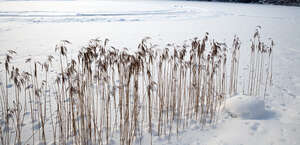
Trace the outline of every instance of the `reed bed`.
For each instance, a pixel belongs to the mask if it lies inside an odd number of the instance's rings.
[[[1,89],[0,93],[1,111],[0,140],[1,144],[46,144],[51,141],[54,145],[61,145],[74,144],[78,145],[87,144],[109,144],[117,137],[121,145],[140,144],[144,135],[150,135],[150,144],[152,144],[152,136],[172,136],[189,127],[192,120],[198,122],[201,126],[214,125],[218,122],[218,115],[224,106],[226,97],[238,93],[239,57],[241,44],[238,37],[234,37],[233,46],[229,48],[224,44],[210,39],[207,32],[202,39],[196,38],[190,40],[185,44],[181,46],[169,44],[163,49],[159,49],[157,45],[151,45],[149,37],[142,39],[136,51],[130,52],[126,49],[116,49],[108,44],[109,40],[93,39],[84,47],[80,50],[75,58],[68,58],[68,46],[71,42],[64,40],[56,45],[57,56],[48,56],[46,61],[42,63],[29,58],[24,61],[29,67],[29,71],[22,71],[12,65],[11,61],[16,54],[13,50],[8,51],[3,63],[5,71],[1,72]],[[265,93],[272,77],[272,51],[273,43],[268,47],[260,41],[259,34],[255,34],[252,43],[248,92],[252,95],[258,95],[263,76],[265,79]],[[29,138],[22,138],[24,133],[23,124],[26,119],[31,120],[32,128]],[[48,77],[54,59],[58,60],[59,72],[55,79]],[[267,73],[263,72],[267,67]]]

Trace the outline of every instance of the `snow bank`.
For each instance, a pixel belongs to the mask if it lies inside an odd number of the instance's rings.
[[[226,105],[226,111],[233,117],[237,117],[243,119],[247,119],[262,120],[269,119],[273,117],[274,117],[275,113],[271,111],[266,110],[265,107],[265,103],[263,99],[263,97],[258,97],[242,95],[237,95],[227,100]]]

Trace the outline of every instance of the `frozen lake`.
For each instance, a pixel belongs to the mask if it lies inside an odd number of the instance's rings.
[[[234,33],[241,37],[242,41],[248,42],[249,38],[257,25],[261,25],[265,34],[272,37],[277,42],[283,42],[292,41],[284,46],[291,45],[299,42],[299,36],[300,8],[294,7],[264,5],[248,4],[222,3],[198,2],[174,1],[74,1],[0,1],[0,46],[2,49],[15,48],[25,50],[33,49],[36,53],[40,52],[44,52],[52,48],[55,43],[62,39],[67,39],[76,44],[81,44],[91,38],[100,37],[107,37],[124,47],[135,47],[139,40],[146,36],[154,37],[156,43],[164,44],[171,41],[181,42],[184,40],[195,37],[201,37],[205,32],[209,32],[219,40],[232,40]],[[11,43],[12,41],[19,43]],[[279,47],[282,44],[278,43]]]
[[[18,54],[13,61],[14,65],[23,66],[25,58],[31,57],[37,60],[44,60],[46,56],[55,54],[55,45],[61,40],[68,40],[73,42],[68,51],[70,55],[74,54],[92,38],[109,38],[112,45],[118,48],[126,47],[130,50],[136,49],[142,38],[148,36],[152,38],[151,42],[162,48],[168,43],[182,44],[186,40],[196,37],[202,38],[207,31],[212,37],[219,41],[224,42],[231,46],[234,35],[239,36],[242,43],[241,49],[250,49],[250,41],[257,26],[262,26],[262,37],[265,41],[270,37],[274,40],[275,44],[274,52],[273,87],[266,101],[266,108],[275,112],[276,117],[259,120],[249,120],[241,118],[226,118],[217,128],[201,129],[196,127],[188,129],[175,139],[170,141],[159,138],[154,138],[154,144],[258,144],[299,144],[300,124],[300,67],[300,7],[229,3],[184,1],[0,1],[0,61],[2,61],[8,49],[16,50]],[[249,54],[241,54],[241,64],[240,80],[247,80]],[[241,103],[235,97],[232,104]],[[251,106],[252,98],[246,98],[250,103],[245,105]],[[1,63],[0,74],[4,68]],[[261,110],[265,109],[263,104]],[[240,87],[243,82],[239,82]],[[238,88],[240,93],[242,88]],[[235,108],[233,110],[240,110]]]

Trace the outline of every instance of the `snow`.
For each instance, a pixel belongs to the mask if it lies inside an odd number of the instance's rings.
[[[263,120],[271,118],[275,115],[274,112],[266,110],[265,106],[265,102],[262,98],[264,97],[259,96],[261,97],[249,96],[242,95],[238,96],[235,96],[229,99],[226,103],[226,109],[232,116],[233,117],[237,117],[242,119],[255,120]]]
[[[239,36],[245,53],[241,54],[239,86],[239,94],[227,98],[224,110],[219,118],[218,124],[202,128],[197,122],[193,122],[190,127],[179,133],[179,135],[174,134],[170,137],[159,137],[154,135],[152,144],[189,145],[254,145],[272,145],[296,145],[300,144],[300,42],[300,7],[294,7],[248,4],[178,1],[44,1],[0,1],[0,62],[8,49],[14,49],[19,53],[14,60],[14,64],[24,67],[24,60],[29,57],[42,61],[50,54],[55,54],[53,46],[61,40],[68,40],[72,42],[69,53],[74,54],[92,38],[109,38],[112,45],[120,48],[126,47],[130,50],[135,49],[142,38],[150,36],[152,42],[162,47],[169,43],[182,44],[185,40],[195,37],[203,37],[206,31],[217,40],[226,42],[230,46],[234,35]],[[247,79],[249,57],[247,52],[250,48],[250,39],[257,25],[262,26],[263,39],[272,38],[275,42],[273,72],[273,84],[266,97],[260,96],[248,96],[243,94],[244,88],[242,87]],[[142,140],[142,144],[149,144],[150,136],[146,133]],[[118,144],[118,137],[111,143]],[[26,126],[31,126],[31,122],[25,122]],[[28,134],[23,138],[30,138]],[[4,68],[0,68],[1,74]],[[37,130],[40,126],[35,126]]]

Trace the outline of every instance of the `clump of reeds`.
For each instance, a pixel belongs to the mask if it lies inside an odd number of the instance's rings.
[[[272,50],[274,46],[274,43],[272,39],[269,45],[261,41],[261,37],[260,32],[261,27],[259,26],[258,26],[255,33],[254,32],[253,38],[251,41],[251,49],[250,64],[249,71],[248,90],[248,94],[251,95],[260,95],[263,93],[265,97],[268,86],[271,85],[272,75]]]
[[[67,49],[70,42],[66,40],[60,42],[55,49],[58,54],[58,73],[55,79],[49,78],[49,69],[53,69],[54,56],[48,56],[45,62],[32,61],[31,58],[25,60],[30,70],[22,73],[18,68],[11,66],[11,55],[15,55],[15,51],[9,51],[5,58],[4,67],[5,84],[1,86],[1,120],[4,120],[4,125],[0,125],[0,138],[2,144],[22,144],[23,122],[27,119],[32,121],[32,134],[30,138],[25,139],[24,143],[30,142],[34,145],[37,139],[41,143],[46,145],[49,141],[48,136],[52,136],[53,144],[65,145],[70,143],[77,144],[109,144],[114,136],[119,136],[119,143],[129,145],[141,140],[145,132],[149,133],[152,142],[152,136],[171,136],[188,127],[191,121],[195,120],[204,127],[208,124],[213,125],[218,122],[218,115],[227,95],[232,95],[238,92],[239,60],[241,43],[238,37],[234,37],[233,46],[230,52],[226,44],[209,39],[209,33],[206,33],[202,39],[198,38],[191,39],[182,45],[169,44],[163,49],[159,49],[157,45],[150,44],[148,36],[142,40],[138,47],[137,51],[131,52],[126,49],[116,49],[108,44],[109,39],[93,39],[79,51],[76,58],[68,57]],[[264,91],[266,92],[272,77],[272,53],[273,41],[269,48],[262,43],[258,31],[254,36],[251,55],[248,93],[254,95],[258,93],[263,79],[265,84]],[[25,113],[28,108],[31,117],[26,118]],[[7,88],[12,81],[15,90]],[[229,79],[226,77],[228,65],[230,69]],[[10,103],[8,98],[15,98]],[[15,134],[11,133],[10,129],[14,130]],[[268,54],[267,60],[264,58]],[[10,141],[13,137],[14,142]]]
[[[233,42],[233,47],[231,61],[230,79],[230,83],[229,94],[232,95],[236,93],[237,93],[238,79],[239,64],[240,52],[240,44],[241,46],[239,38],[235,36]]]

